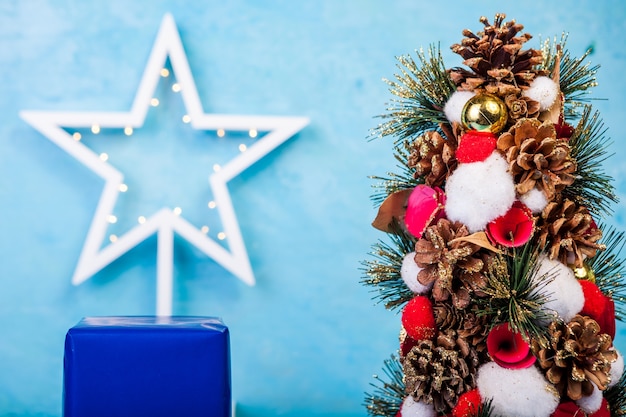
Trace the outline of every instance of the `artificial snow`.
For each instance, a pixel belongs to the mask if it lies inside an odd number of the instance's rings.
[[[547,388],[550,384],[535,366],[516,370],[503,368],[493,362],[489,362],[478,368],[477,387],[481,397],[485,402],[492,398],[493,414],[521,417],[549,417],[556,409],[559,403],[559,398],[555,391]]]
[[[466,91],[456,91],[450,96],[448,100],[444,106],[444,112],[448,120],[452,123],[454,122],[461,123],[462,111],[465,105],[475,94],[474,92]]]
[[[418,294],[424,294],[428,292],[432,288],[432,284],[427,286],[420,283],[417,278],[418,273],[422,270],[417,264],[414,259],[415,255],[415,252],[411,252],[406,255],[403,260],[400,272],[402,279],[407,286],[413,293]]]
[[[559,91],[559,87],[551,78],[544,76],[539,76],[533,81],[528,89],[524,93],[525,96],[540,103],[540,111],[544,111],[550,108],[557,98]]]
[[[446,184],[446,194],[447,198],[445,209],[448,219],[452,221],[460,221],[466,225],[470,233],[482,231],[488,223],[507,212],[516,199],[515,186],[513,178],[507,170],[507,162],[499,153],[495,152],[484,161],[460,164],[450,176]]]

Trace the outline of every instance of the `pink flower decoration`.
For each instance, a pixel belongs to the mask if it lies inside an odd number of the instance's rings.
[[[497,218],[487,225],[487,233],[490,239],[493,242],[509,247],[517,247],[526,243],[531,237],[533,230],[533,219],[531,210],[520,201],[515,201],[510,209],[504,215]]]
[[[527,368],[533,365],[536,359],[533,355],[528,343],[524,341],[521,334],[513,332],[509,327],[508,322],[494,327],[489,333],[487,337],[487,346],[488,352],[495,363],[504,368],[513,369],[518,369]]]
[[[444,211],[446,196],[442,189],[438,187],[431,188],[425,185],[417,185],[408,197],[405,218],[405,224],[409,232],[416,237],[420,238],[424,230],[429,226],[446,215]]]

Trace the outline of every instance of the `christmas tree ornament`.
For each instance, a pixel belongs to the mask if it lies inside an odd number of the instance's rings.
[[[539,48],[528,47],[532,37],[521,24],[498,13],[493,20],[481,17],[481,31],[462,30],[462,39],[450,48],[461,57],[461,66],[447,67],[438,48],[399,58],[401,71],[389,85],[396,98],[374,133],[382,138],[393,137],[393,152],[401,171],[382,177],[372,201],[378,204],[382,227],[391,243],[376,243],[373,261],[366,262],[364,284],[376,287],[376,297],[390,310],[402,308],[400,354],[384,362],[389,381],[377,377],[378,387],[366,400],[370,416],[392,416],[409,414],[404,402],[429,408],[411,415],[435,415],[439,417],[604,417],[626,415],[626,381],[624,361],[614,346],[616,320],[626,319],[626,290],[621,252],[626,235],[598,222],[612,214],[611,205],[618,201],[611,178],[601,165],[609,155],[607,137],[599,115],[584,97],[595,84],[596,67],[587,63],[588,53],[576,59],[567,52],[564,38],[543,43]]]
[[[452,413],[452,417],[476,417],[481,407],[481,399],[480,394],[477,389],[473,389],[462,394],[459,398],[457,405],[453,408]]]
[[[608,299],[601,291],[596,284],[590,281],[583,280],[579,280],[579,284],[582,289],[584,297],[584,304],[580,312],[581,315],[589,316],[595,320],[598,321],[601,317],[606,312]]]
[[[465,163],[477,162],[484,161],[496,148],[496,138],[494,134],[490,132],[468,131],[461,136],[461,141],[456,151],[456,158],[458,162]]]
[[[574,273],[576,278],[580,280],[591,281],[589,282],[595,283],[595,275],[593,271],[589,266],[588,264],[584,264],[580,267],[578,267],[574,268]]]
[[[408,197],[406,211],[404,219],[407,230],[417,238],[421,237],[424,229],[445,215],[444,210],[446,197],[442,190],[438,187],[432,188],[425,185],[417,185]]]
[[[489,223],[486,228],[488,237],[495,243],[508,247],[518,247],[528,242],[533,232],[534,224],[532,213],[524,204],[519,201],[515,201],[510,209],[503,215],[495,219]]]
[[[402,324],[408,335],[415,340],[422,340],[431,339],[436,335],[435,322],[432,304],[428,297],[422,296],[417,296],[410,300],[402,311]]]
[[[489,354],[495,363],[504,368],[513,369],[517,369],[526,368],[534,364],[535,358],[528,343],[524,339],[521,334],[513,331],[508,323],[503,323],[491,329],[487,338],[487,346]]]
[[[467,129],[474,130],[481,132],[489,132],[496,134],[504,129],[508,116],[506,105],[500,98],[494,94],[478,94],[469,99],[462,110],[461,119],[462,123]]]

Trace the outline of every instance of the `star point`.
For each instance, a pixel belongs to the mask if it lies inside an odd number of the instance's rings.
[[[72,279],[72,284],[79,285],[152,235],[157,235],[157,315],[172,315],[173,261],[173,246],[174,234],[182,237],[246,284],[255,285],[255,279],[227,186],[228,182],[271,151],[303,129],[310,122],[306,117],[210,114],[204,112],[179,34],[173,16],[169,13],[164,16],[130,110],[126,112],[65,112],[24,110],[19,113],[22,119],[102,178],[104,186]],[[110,240],[108,245],[102,246],[118,195],[125,187],[123,174],[80,141],[80,137],[69,133],[65,128],[89,128],[95,135],[105,128],[120,128],[126,133],[142,127],[159,81],[168,57],[176,82],[176,91],[181,94],[186,113],[183,122],[190,124],[193,129],[218,131],[218,136],[226,131],[249,132],[250,136],[263,132],[267,132],[209,176],[209,185],[213,193],[214,201],[224,228],[223,235],[217,237],[227,239],[228,249],[206,235],[205,229],[194,226],[179,213],[167,208],[162,208],[150,216],[140,216],[144,219],[122,235]]]

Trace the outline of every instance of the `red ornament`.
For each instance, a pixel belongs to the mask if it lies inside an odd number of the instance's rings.
[[[481,402],[481,398],[477,388],[472,390],[468,391],[461,395],[458,400],[457,405],[453,408],[452,413],[452,417],[474,417],[478,415],[478,411],[480,407]]]
[[[565,122],[562,114],[559,118],[559,123],[554,125],[556,133],[556,137],[560,139],[569,140],[573,134],[574,130],[573,126]]]
[[[445,193],[438,187],[431,188],[425,185],[417,185],[408,197],[405,218],[405,224],[409,232],[416,237],[420,238],[424,230],[429,226],[434,223],[445,215],[444,210],[446,198]]]
[[[486,230],[491,241],[509,247],[517,247],[526,243],[530,238],[532,234],[534,224],[531,210],[520,201],[515,201],[510,209],[503,215],[497,218],[488,224]]]
[[[596,284],[590,281],[580,280],[579,283],[581,286],[583,291],[585,302],[580,314],[590,317],[598,323],[602,332],[608,334],[613,338],[615,337],[615,310],[614,301],[609,297],[603,294]]]
[[[568,401],[562,403],[558,405],[557,409],[551,414],[551,417],[565,417],[584,416],[586,415],[582,409],[573,401]]]
[[[432,303],[426,296],[416,296],[407,303],[403,310],[401,320],[404,328],[409,336],[416,340],[430,340],[436,335],[436,326]]]
[[[409,336],[406,332],[402,332],[400,339],[400,352],[402,357],[404,357],[410,352],[412,348],[418,344],[418,341]]]
[[[455,153],[455,157],[459,162],[464,163],[478,162],[483,161],[488,158],[497,147],[497,140],[495,135],[492,132],[471,130],[461,135],[460,143]]]
[[[613,298],[607,297],[606,309],[601,319],[598,323],[603,332],[611,336],[612,339],[615,339],[616,329],[615,305]]]
[[[489,333],[486,340],[488,352],[494,362],[504,368],[513,369],[518,369],[527,368],[533,365],[536,360],[531,350],[529,345],[523,338],[521,334],[512,331],[508,323],[503,323],[493,328]]]
[[[566,401],[568,402],[561,403],[550,417],[583,417],[588,415],[575,403],[571,401]],[[609,407],[607,400],[603,397],[602,403],[599,409],[594,413],[587,416],[589,417],[610,417],[611,415]]]

